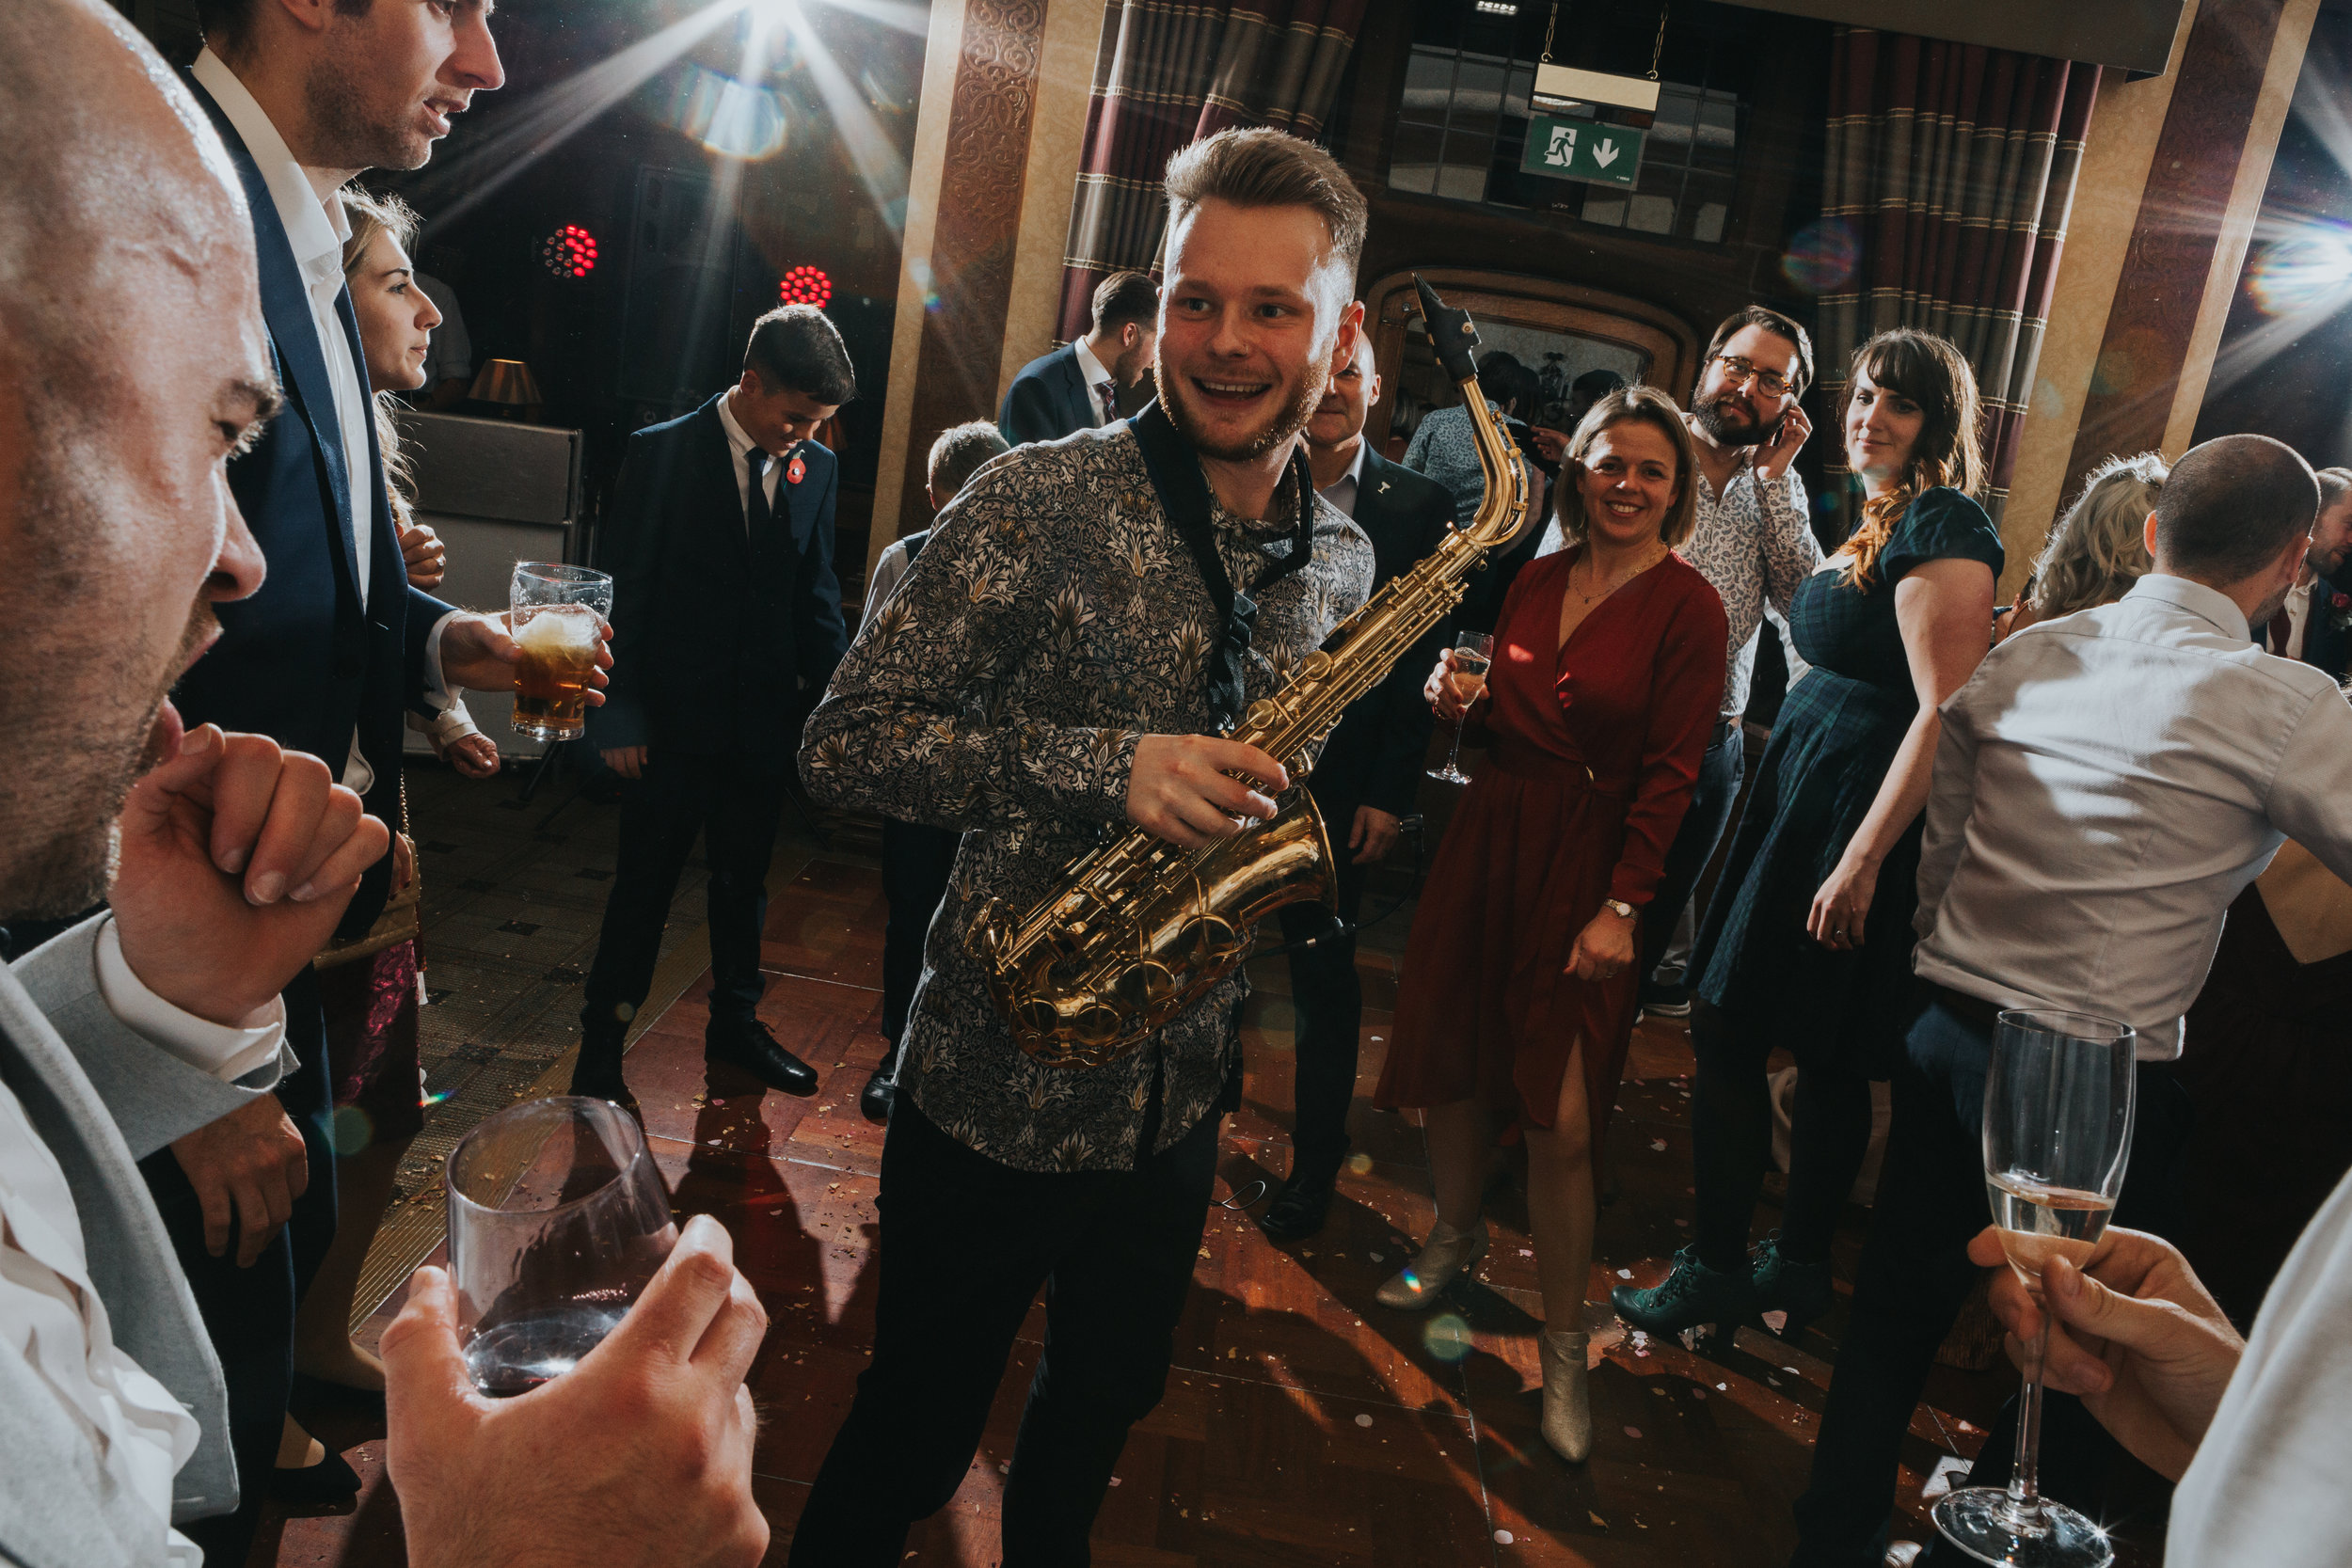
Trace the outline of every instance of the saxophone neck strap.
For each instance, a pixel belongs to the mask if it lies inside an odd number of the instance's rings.
[[[1247,705],[1245,673],[1259,597],[1284,577],[1308,565],[1312,558],[1313,489],[1304,451],[1294,450],[1286,477],[1295,490],[1295,526],[1287,555],[1270,561],[1267,570],[1246,591],[1234,584],[1217,549],[1213,520],[1213,495],[1196,452],[1155,400],[1129,420],[1159,503],[1194,561],[1219,620],[1217,642],[1206,661],[1207,699],[1220,731],[1237,724]]]

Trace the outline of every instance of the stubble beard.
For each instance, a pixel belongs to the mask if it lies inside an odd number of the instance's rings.
[[[1327,390],[1326,379],[1311,362],[1292,398],[1259,428],[1237,441],[1212,442],[1187,403],[1184,378],[1155,361],[1152,371],[1159,402],[1176,428],[1200,455],[1220,462],[1250,463],[1293,441],[1308,425]]]
[[[330,51],[315,62],[305,82],[306,106],[315,142],[311,152],[319,166],[360,170],[375,168],[404,170],[421,167],[430,159],[433,140],[395,120],[388,124],[370,117],[370,89],[377,85],[370,73],[354,70],[344,55]],[[413,114],[419,105],[407,102],[398,112]]]
[[[1745,415],[1745,404],[1727,395],[1701,403],[1692,411],[1692,418],[1708,439],[1720,448],[1741,448],[1762,445],[1767,437],[1766,425],[1750,416],[1738,424],[1726,418],[1725,405],[1730,404]]]
[[[94,443],[70,433],[38,428],[52,421],[34,414],[30,460],[24,474],[15,520],[21,564],[32,567],[14,587],[21,599],[0,591],[0,622],[26,630],[27,666],[58,671],[60,679],[0,682],[0,725],[18,757],[39,763],[0,769],[0,919],[61,919],[89,911],[107,895],[119,854],[119,816],[134,782],[160,760],[156,722],[172,680],[216,625],[209,605],[198,603],[159,686],[134,646],[78,639],[59,616],[92,614],[104,564],[87,542],[103,538],[103,502],[72,476],[110,471]],[[121,695],[132,689],[148,692],[142,706]]]

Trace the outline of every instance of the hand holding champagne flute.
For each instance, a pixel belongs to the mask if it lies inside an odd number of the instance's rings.
[[[1458,634],[1454,647],[1441,654],[1439,663],[1424,689],[1436,715],[1454,723],[1454,736],[1448,762],[1442,769],[1429,769],[1429,776],[1444,783],[1464,784],[1470,782],[1458,768],[1459,745],[1467,713],[1484,692],[1492,653],[1492,636],[1486,633],[1468,632]]]

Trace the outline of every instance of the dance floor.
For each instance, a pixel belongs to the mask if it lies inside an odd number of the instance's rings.
[[[1596,1450],[1583,1467],[1563,1465],[1538,1437],[1535,1275],[1517,1175],[1494,1195],[1495,1247],[1476,1280],[1429,1316],[1390,1312],[1372,1299],[1431,1218],[1421,1131],[1368,1104],[1384,1052],[1408,907],[1369,935],[1359,960],[1368,993],[1353,1162],[1327,1229],[1302,1244],[1271,1244],[1240,1208],[1214,1208],[1164,1404],[1133,1433],[1095,1533],[1095,1560],[1108,1568],[1189,1568],[1193,1565],[1782,1564],[1791,1546],[1788,1503],[1803,1487],[1844,1308],[1789,1344],[1753,1331],[1698,1350],[1597,1332]],[[762,958],[771,976],[761,1016],[823,1079],[815,1098],[786,1098],[701,1060],[707,973],[645,1029],[627,1065],[677,1210],[719,1215],[773,1318],[752,1384],[768,1415],[755,1463],[778,1562],[867,1350],[875,1285],[875,1191],[882,1132],[857,1115],[856,1096],[883,1045],[877,1029],[883,901],[868,832],[780,846]],[[1600,1216],[1592,1326],[1613,1325],[1605,1305],[1610,1285],[1654,1281],[1689,1233],[1689,1048],[1681,1025],[1659,1020],[1639,1031],[1609,1137],[1610,1199]],[[1285,1168],[1292,1060],[1287,979],[1280,961],[1259,961],[1248,1016],[1247,1104],[1225,1126],[1217,1196],[1241,1199]],[[368,1484],[355,1508],[302,1517],[272,1506],[254,1563],[388,1565],[401,1561],[397,1504],[381,1473],[381,1426],[322,1416],[319,1434],[342,1447]],[[914,1531],[909,1562],[993,1566],[1002,1477],[1043,1324],[1041,1308],[1023,1329],[980,1451],[952,1505]],[[1903,1457],[1899,1537],[1925,1540],[1920,1490],[1973,1451],[2012,1378],[1938,1370]],[[1838,1245],[1842,1291],[1858,1247],[1864,1212],[1852,1209]],[[575,833],[610,824],[609,810],[585,810]],[[367,1326],[371,1338],[398,1306],[397,1293]]]

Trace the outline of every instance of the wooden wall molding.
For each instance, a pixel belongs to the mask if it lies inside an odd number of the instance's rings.
[[[2224,291],[2235,285],[2235,267],[2216,267],[2244,164],[2253,155],[2266,173],[2277,130],[2266,147],[2254,147],[2253,136],[2288,0],[2203,0],[2174,68],[2175,83],[2107,318],[2060,493],[2060,505],[2076,492],[2084,476],[2109,454],[2160,449],[2166,438],[2209,287],[2217,271],[2227,271]]]
[[[965,0],[929,270],[930,299],[925,301],[898,515],[889,531],[875,530],[882,543],[926,525],[930,515],[921,473],[922,459],[937,431],[972,419],[992,418],[1013,277],[1046,15],[1045,0]]]

